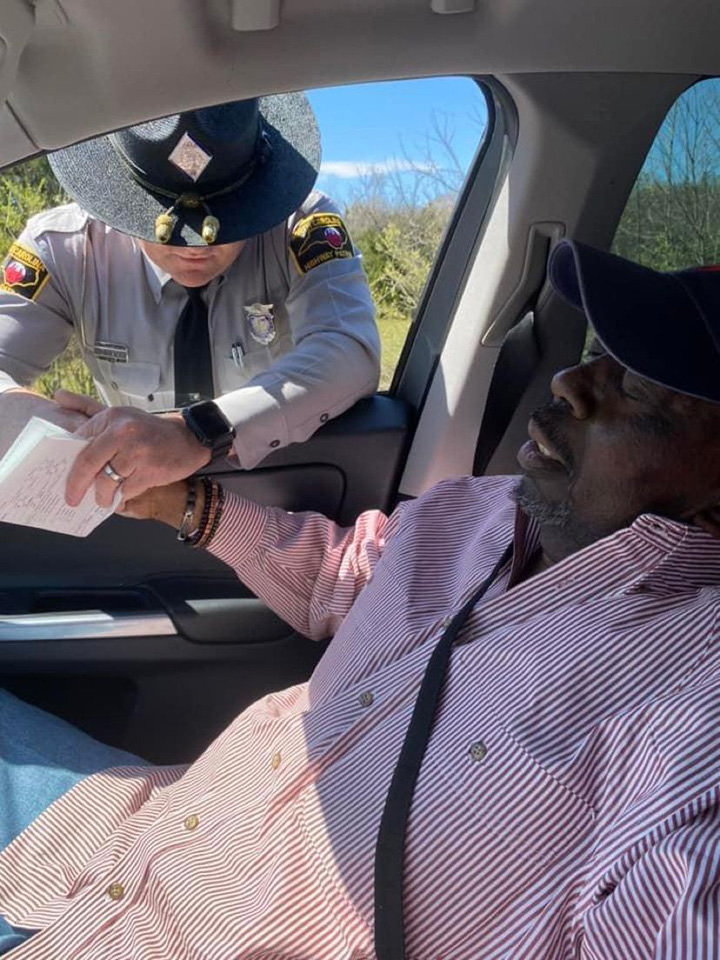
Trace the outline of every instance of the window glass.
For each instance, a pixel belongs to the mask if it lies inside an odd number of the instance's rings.
[[[616,253],[656,269],[671,270],[720,262],[720,79],[710,79],[698,83],[684,93],[671,108],[654,142],[634,187],[616,233],[613,249]]]
[[[328,194],[340,208],[354,242],[363,254],[363,263],[375,303],[382,342],[381,390],[389,386],[406,336],[468,168],[487,131],[487,112],[482,88],[472,79],[445,77],[339,87],[307,92],[322,134],[323,160],[316,188]],[[35,159],[5,172],[0,178],[0,203],[6,214],[0,224],[0,253],[3,258],[30,216],[69,200],[54,177],[46,159]],[[76,343],[71,340],[70,345],[33,387],[49,397],[60,387],[96,396],[92,378]]]
[[[382,342],[381,390],[389,387],[402,347],[468,169],[487,132],[488,115],[482,88],[468,77],[440,77],[333,88],[309,92],[323,136],[323,163],[317,187],[329,194],[342,208],[355,244],[360,247],[375,303]]]

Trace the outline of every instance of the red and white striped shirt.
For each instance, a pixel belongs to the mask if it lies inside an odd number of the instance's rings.
[[[537,543],[537,529],[516,518],[508,477],[446,481],[390,516],[366,512],[353,529],[343,530],[316,514],[286,514],[231,497],[213,550],[300,632],[315,637],[336,634],[309,682],[264,698],[242,713],[190,768],[116,769],[88,778],[56,802],[0,855],[0,911],[14,923],[42,930],[12,954],[20,960],[158,960],[356,960],[373,957],[373,858],[380,813],[426,662],[449,617],[490,571],[515,534],[517,569]],[[415,793],[408,829],[405,890],[409,960],[714,959],[720,957],[720,543],[698,529],[646,515],[625,529],[508,590],[510,571],[506,569],[473,614],[456,647]]]

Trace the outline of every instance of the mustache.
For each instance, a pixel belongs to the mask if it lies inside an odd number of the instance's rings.
[[[548,442],[555,450],[565,466],[569,470],[574,469],[575,461],[573,451],[569,444],[565,427],[571,414],[568,404],[563,400],[554,399],[538,408],[532,415],[533,420],[542,431]]]

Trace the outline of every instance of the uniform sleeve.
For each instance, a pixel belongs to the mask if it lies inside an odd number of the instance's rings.
[[[235,451],[242,467],[250,469],[276,448],[308,439],[326,420],[336,417],[363,396],[372,394],[378,386],[380,367],[380,343],[371,294],[361,266],[361,258],[351,242],[332,202],[323,196],[312,205],[306,206],[289,228],[287,257],[291,280],[286,305],[295,347],[265,372],[252,379],[247,385],[223,396],[216,401],[236,429]],[[327,226],[315,229],[328,231],[329,240],[311,242],[312,236],[298,237],[298,232],[322,223],[312,217],[328,216]]]
[[[582,960],[716,960],[720,955],[720,817],[717,807],[652,845],[586,913],[576,955]]]
[[[45,238],[33,238],[27,228],[11,247],[3,263],[0,281],[0,393],[17,386],[29,387],[37,377],[46,372],[52,362],[67,346],[72,330],[72,314],[58,278],[51,246]]]
[[[405,504],[401,504],[390,517],[378,510],[363,512],[352,527],[343,528],[316,512],[291,513],[277,508],[264,507],[229,493],[220,525],[209,551],[233,568],[240,580],[298,632],[312,639],[322,639],[334,634],[373,572],[387,544],[398,528]]]

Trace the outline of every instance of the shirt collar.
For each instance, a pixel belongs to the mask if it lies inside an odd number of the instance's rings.
[[[679,592],[707,587],[720,587],[720,540],[698,527],[651,514],[644,514],[637,518],[628,530],[633,542],[646,544],[661,554],[658,561],[649,571],[640,573],[634,584],[658,592]]]
[[[593,558],[617,556],[618,569],[623,581],[622,592],[676,593],[708,587],[720,587],[720,541],[700,528],[652,514],[642,514],[629,526],[577,552],[549,569],[563,567],[565,575],[571,577],[574,571],[586,567]],[[529,518],[518,508],[515,519],[514,540],[515,548],[511,578],[520,570],[539,547],[539,526],[535,520]],[[630,576],[622,576],[622,569],[632,571]]]
[[[141,254],[145,265],[146,275],[149,285],[156,303],[159,304],[164,290],[169,282],[175,283],[171,275],[159,267],[141,250]],[[208,284],[209,289],[220,288],[224,283],[226,278],[226,274],[222,274]],[[177,289],[182,289],[179,284]]]
[[[513,537],[513,554],[509,580],[509,584],[514,584],[517,578],[525,567],[532,556],[540,548],[539,529],[538,524],[530,518],[518,507],[515,514]]]
[[[146,255],[144,251],[140,248],[141,255],[144,263],[147,279],[154,298],[156,303],[159,304],[165,285],[172,279],[170,275],[159,267]]]

